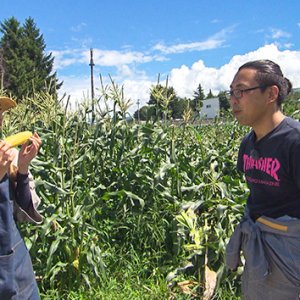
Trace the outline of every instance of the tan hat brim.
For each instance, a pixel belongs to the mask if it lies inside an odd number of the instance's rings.
[[[0,96],[0,111],[4,112],[5,111],[11,108],[16,107],[16,102],[10,98],[8,97]]]

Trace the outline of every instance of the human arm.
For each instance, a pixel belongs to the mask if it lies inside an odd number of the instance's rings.
[[[32,198],[29,185],[29,181],[28,174],[23,174],[19,172],[17,172],[16,179],[16,186],[15,190],[16,196],[16,201],[21,208],[25,211],[31,210],[33,206],[32,202]]]
[[[22,174],[28,174],[29,170],[29,166],[31,162],[37,155],[39,149],[42,143],[40,138],[38,134],[34,132],[34,134],[30,139],[29,141],[22,145],[22,146],[19,153],[18,162],[18,172]]]
[[[37,210],[37,208],[41,201],[35,190],[35,183],[32,175],[29,171],[29,175],[23,175],[17,174],[16,180],[18,181],[17,185],[20,185],[16,189],[16,194],[17,192],[16,198],[14,202],[14,213],[15,219],[19,222],[30,222],[36,224],[40,224],[43,220],[43,218]],[[21,196],[25,193],[28,196]]]
[[[1,181],[8,172],[10,166],[15,156],[15,152],[11,148],[9,144],[4,141],[0,141],[0,179]]]
[[[31,139],[29,143],[25,143],[21,148],[18,154],[18,158],[16,162],[18,166],[18,171],[16,177],[16,196],[15,215],[16,219],[21,222],[27,221],[35,223],[40,223],[43,219],[36,209],[40,203],[40,199],[37,194],[35,190],[35,183],[32,175],[29,171],[29,166],[32,160],[36,156],[41,145],[41,139],[36,132]]]

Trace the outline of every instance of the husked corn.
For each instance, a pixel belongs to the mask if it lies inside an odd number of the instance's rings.
[[[8,143],[13,147],[24,144],[25,142],[29,140],[29,138],[33,136],[32,132],[28,131],[23,131],[5,138],[4,140]]]

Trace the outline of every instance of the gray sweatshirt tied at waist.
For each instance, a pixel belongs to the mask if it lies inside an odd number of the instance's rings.
[[[265,284],[273,289],[287,287],[299,299],[300,285],[300,220],[286,216],[275,219],[265,217],[261,217],[254,222],[246,213],[232,235],[226,249],[226,266],[232,270],[236,270],[241,265],[241,251],[245,259],[244,274],[242,280],[247,280],[246,287],[252,290],[256,288],[255,285],[249,285],[249,282],[257,282],[261,286]],[[292,296],[286,299],[297,299]],[[253,299],[247,297],[244,299]],[[278,297],[274,299],[282,299]]]

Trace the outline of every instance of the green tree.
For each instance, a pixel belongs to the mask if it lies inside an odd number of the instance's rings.
[[[155,108],[156,118],[160,118],[164,117],[166,119],[168,118],[170,114],[171,104],[177,97],[176,93],[173,87],[168,87],[168,81],[167,79],[165,87],[159,83],[158,83],[154,86],[151,87],[150,94],[150,99],[148,103],[149,105],[153,105]]]
[[[0,91],[3,87],[3,83],[4,69],[3,52],[2,49],[0,47]]]
[[[170,105],[171,117],[174,119],[182,119],[184,110],[186,109],[190,100],[186,98],[181,98],[177,97],[172,101]]]
[[[21,32],[20,23],[13,17],[1,23],[0,31],[3,35],[0,41],[1,59],[1,79],[3,80],[3,84],[2,88],[7,89],[9,86],[12,90],[16,90],[18,86],[17,82],[14,81],[14,74],[18,74],[18,72],[20,77],[24,76],[22,71],[21,73],[21,62],[16,64],[16,58],[20,56],[21,46],[21,36],[22,36]]]
[[[199,113],[203,105],[203,100],[205,99],[205,95],[201,84],[199,84],[195,92],[194,93],[191,105],[193,110]]]
[[[220,105],[220,109],[222,109],[228,111],[230,107],[229,101],[227,97],[225,92],[223,90],[223,92],[221,91],[218,95]]]
[[[27,96],[33,96],[35,92],[49,91],[51,94],[56,95],[56,91],[61,87],[62,83],[58,83],[56,76],[56,72],[52,72],[53,68],[54,58],[51,53],[46,55],[45,50],[46,46],[43,37],[32,18],[26,19],[23,27],[21,27],[19,22],[13,17],[1,23],[0,31],[3,35],[0,41],[0,48],[2,52],[4,75],[4,88],[19,100]]]
[[[147,121],[153,119],[151,118],[155,118],[155,107],[151,105],[145,105],[141,107],[139,111],[139,116],[141,121]],[[138,112],[137,110],[134,114],[134,117],[137,121],[138,119]]]
[[[210,88],[208,95],[207,93],[206,99],[214,98],[215,97],[212,92]]]

